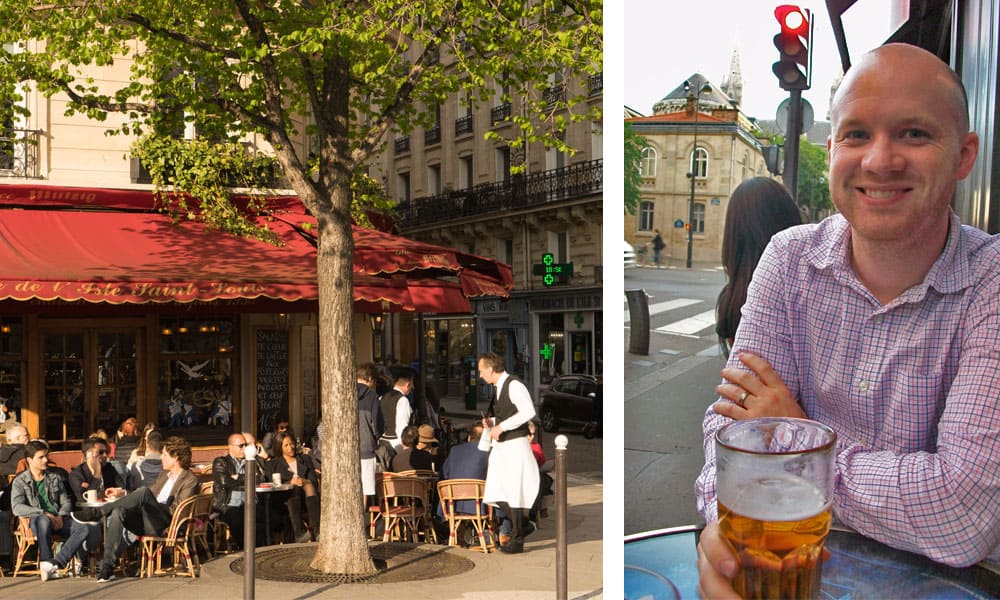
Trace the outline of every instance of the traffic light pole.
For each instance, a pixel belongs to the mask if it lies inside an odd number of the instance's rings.
[[[783,181],[793,199],[797,202],[797,170],[799,159],[799,146],[802,129],[802,113],[801,90],[790,90],[789,108],[786,128]]]

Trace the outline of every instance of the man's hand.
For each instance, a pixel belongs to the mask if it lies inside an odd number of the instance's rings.
[[[763,358],[748,352],[739,353],[739,359],[751,372],[733,368],[724,368],[720,374],[728,383],[717,385],[715,390],[719,395],[732,401],[730,402],[717,402],[712,406],[715,412],[736,420],[763,417],[780,417],[809,418],[785,385],[779,375]]]
[[[50,513],[46,513],[52,523],[52,527],[54,531],[60,531],[63,527],[63,519],[61,516],[52,514]]]
[[[498,424],[489,429],[491,440],[498,441],[500,436],[503,432],[503,428]]]
[[[707,524],[701,533],[698,546],[699,596],[705,599],[739,599],[732,585],[732,579],[738,571],[738,563],[737,558],[723,538],[717,521]]]
[[[105,489],[105,498],[111,497],[118,498],[125,496],[128,492],[123,488],[112,487]]]

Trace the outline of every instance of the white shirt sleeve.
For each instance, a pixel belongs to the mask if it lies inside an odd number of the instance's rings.
[[[395,415],[396,437],[401,437],[403,429],[405,429],[409,424],[412,410],[408,399],[405,395],[398,398]]]
[[[500,425],[504,431],[509,431],[521,425],[526,423],[534,417],[536,413],[530,394],[526,386],[519,379],[511,382],[508,388],[508,393],[511,401],[518,410],[515,414],[501,422]],[[498,390],[501,389],[503,382],[498,382]]]

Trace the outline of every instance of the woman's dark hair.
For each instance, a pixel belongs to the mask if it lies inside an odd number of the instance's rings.
[[[279,457],[283,455],[282,448],[284,439],[291,438],[293,448],[297,456],[298,452],[296,444],[296,439],[290,428],[286,431],[277,433],[274,437],[274,441],[272,447],[272,453],[274,457]]]
[[[734,339],[740,320],[742,307],[746,300],[748,286],[754,271],[765,248],[773,235],[785,229],[802,223],[801,213],[787,190],[780,182],[764,177],[755,177],[742,182],[732,193],[727,209],[722,247],[722,263],[727,276],[727,281],[718,298],[716,331],[724,351],[728,356],[728,340]]]

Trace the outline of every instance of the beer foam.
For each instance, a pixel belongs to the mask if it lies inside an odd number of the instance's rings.
[[[734,512],[742,516],[765,521],[793,521],[805,519],[826,510],[829,506],[821,490],[809,481],[792,476],[780,474],[774,474],[761,477],[732,478],[725,485],[720,481],[718,488],[718,495],[721,502]]]

